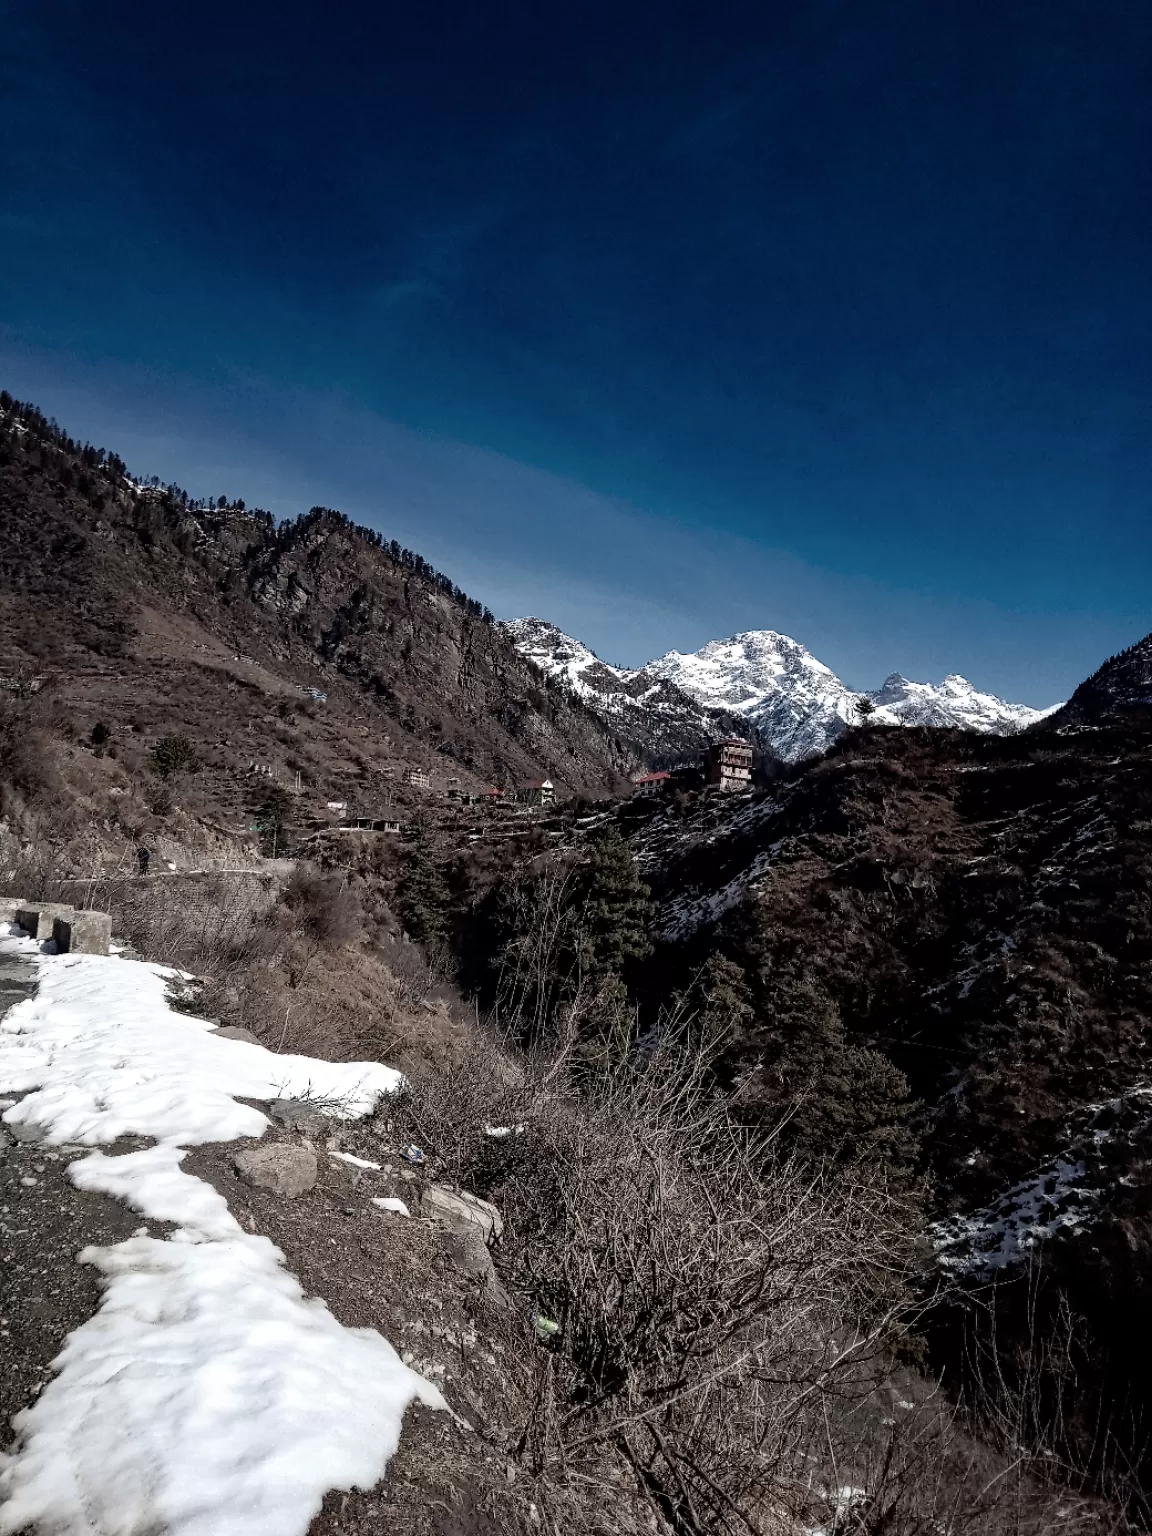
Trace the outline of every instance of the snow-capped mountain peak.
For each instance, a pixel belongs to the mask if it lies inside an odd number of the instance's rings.
[[[610,667],[580,642],[538,619],[522,619],[504,625],[522,652],[551,676],[560,676],[593,707],[619,714],[623,694],[632,713],[640,706],[675,699],[681,715],[688,700],[701,710],[746,720],[749,731],[785,760],[796,761],[825,752],[846,727],[860,720],[857,704],[861,696],[794,638],[773,630],[754,630],[710,641],[695,652],[670,651],[638,670]],[[1021,729],[1051,712],[1011,703],[976,688],[960,674],[949,674],[939,683],[917,683],[893,671],[878,689],[865,694],[876,707],[871,719],[875,724],[953,727],[1000,734]],[[698,724],[707,738],[710,721],[702,716]]]
[[[771,630],[746,631],[723,640],[712,640],[695,653],[670,652],[650,663],[644,670],[672,681],[703,703],[744,712],[755,707],[766,695],[788,687],[799,678],[816,682],[834,677],[830,670],[790,637]]]
[[[912,682],[899,674],[891,674],[881,688],[870,695],[876,706],[903,723],[974,729],[1001,734],[1006,731],[1020,729],[1051,712],[1010,703],[992,694],[980,691],[960,674],[949,674],[938,684]]]
[[[715,708],[649,668],[629,669],[604,662],[586,645],[544,620],[533,617],[504,621],[502,627],[519,649],[544,675],[580,698],[617,736],[638,750],[638,760],[665,765],[696,757],[707,742],[732,734],[740,725],[737,713]]]
[[[534,616],[506,621],[501,625],[523,655],[552,677],[563,677],[576,692],[586,691],[588,670],[601,668],[615,678],[626,679],[636,675],[627,669],[618,668],[604,662],[588,647],[556,626]]]

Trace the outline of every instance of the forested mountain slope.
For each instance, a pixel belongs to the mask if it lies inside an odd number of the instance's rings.
[[[946,1187],[978,1199],[1052,1152],[1071,1103],[1111,1098],[1152,1070],[1152,1039],[1144,1031],[1152,1012],[1152,779],[1147,766],[1152,733],[1139,726],[1070,736],[1051,731],[1006,739],[930,730],[854,729],[833,753],[778,790],[726,808],[706,799],[686,822],[669,806],[635,834],[634,845],[661,902],[659,931],[678,946],[723,947],[776,993],[795,984],[819,985],[834,999],[850,1033],[882,1046],[908,1075],[919,1096],[935,1103],[929,1135]]]
[[[1076,689],[1072,697],[1053,719],[1055,724],[1067,727],[1098,724],[1109,720],[1152,719],[1152,634],[1123,651],[1110,658],[1089,678]]]
[[[1035,1330],[1072,1326],[1070,1368],[1078,1373],[1084,1445],[1106,1420],[1134,1454],[1152,1418],[1152,1356],[1143,1343],[1152,1256],[1152,722],[1116,710],[1108,723],[1088,730],[1046,726],[1010,739],[922,729],[852,729],[832,752],[768,794],[634,811],[631,843],[658,901],[657,946],[645,973],[653,997],[689,987],[721,955],[732,965],[724,984],[738,1002],[725,1052],[726,1077],[754,1115],[791,1116],[791,1134],[810,1146],[845,1135],[858,1148],[910,1098],[905,1128],[919,1143],[942,1279],[970,1285],[984,1323],[1001,1329],[1004,1361],[1035,1345]],[[994,1303],[983,1288],[1002,1280]]]
[[[235,755],[276,756],[276,739],[251,727],[255,700],[300,697],[309,687],[327,695],[323,712],[334,758],[383,749],[388,760],[462,777],[464,784],[515,783],[548,774],[568,789],[608,790],[639,762],[634,751],[618,742],[580,702],[548,687],[484,610],[414,554],[324,508],[285,525],[238,502],[199,506],[177,488],[134,483],[117,457],[75,443],[37,412],[4,396],[0,414],[0,625],[6,672],[31,678],[56,674],[80,723],[129,716],[144,734],[180,725],[186,707]]]

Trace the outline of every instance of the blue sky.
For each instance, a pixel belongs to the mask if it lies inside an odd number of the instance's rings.
[[[792,632],[853,684],[957,670],[1000,693],[1041,705],[1062,696],[1105,655],[1152,629],[1152,184],[1152,9],[1117,0],[972,6],[971,0],[776,4],[271,5],[171,7],[45,1],[0,13],[0,380],[79,432],[117,448],[137,470],[292,513],[324,501],[409,542],[499,612],[552,617],[611,659],[628,662],[752,626]]]

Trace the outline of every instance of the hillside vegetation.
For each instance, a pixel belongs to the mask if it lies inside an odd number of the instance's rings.
[[[174,731],[190,736],[218,811],[229,810],[231,782],[254,762],[293,785],[297,773],[315,802],[355,798],[371,807],[388,799],[386,782],[413,768],[475,790],[493,783],[508,788],[548,775],[569,791],[612,789],[637,761],[579,702],[548,686],[481,607],[414,553],[324,507],[286,524],[236,501],[195,502],[177,487],[134,482],[117,456],[73,442],[61,429],[5,394],[0,397],[0,631],[11,694],[48,686],[51,705],[45,726],[81,741],[100,726],[113,734],[99,743],[113,761]],[[93,782],[93,806],[100,815],[101,784]]]
[[[199,1140],[189,1161],[248,1234],[265,1233],[343,1325],[381,1331],[458,1415],[413,1410],[383,1483],[327,1496],[310,1536],[737,1536],[1111,1536],[1150,1529],[1151,1362],[1143,1328],[1152,1258],[1152,729],[1147,640],[1106,664],[1057,714],[1017,736],[854,722],[821,759],[776,767],[770,787],[724,796],[688,772],[634,797],[626,777],[684,726],[677,698],[614,735],[569,686],[547,682],[488,613],[416,555],[322,507],[295,521],[130,479],[124,465],[0,394],[0,636],[0,879],[11,894],[108,908],[125,963],[45,954],[6,931],[6,963],[41,964],[49,984],[31,1022],[55,1039],[50,994],[82,993],[70,963],[92,964],[117,1003],[70,1027],[78,1054],[98,1035],[111,1073],[123,1069],[115,1011],[157,980],[135,957],[176,966],[140,1038],[174,1082],[174,1012],[227,1027],[269,1093],[282,1064],[387,1062],[404,1083],[353,1123],[329,1100],[281,1112],[260,1146],[311,1168],[315,1187],[294,1199],[237,1183],[238,1140]],[[35,1140],[0,1134],[14,1289],[4,1409],[22,1410],[71,1333],[41,1305],[35,1278],[51,1253],[78,1329],[100,1302],[72,1273],[85,1222],[127,1243],[123,1212],[87,1203]],[[492,1203],[485,1237],[441,1233],[432,1211],[445,1194]],[[485,802],[483,790],[551,777],[558,803]],[[12,1126],[32,1119],[22,1039],[11,1030]],[[125,1075],[113,1077],[135,1136],[152,1123]],[[45,1049],[36,1071],[83,1076],[83,1059]],[[227,1111],[250,1125],[247,1088]]]

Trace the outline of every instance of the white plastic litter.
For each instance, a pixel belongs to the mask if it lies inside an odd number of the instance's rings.
[[[329,1152],[329,1156],[340,1161],[363,1170],[380,1171],[381,1164],[353,1155],[337,1151]]]
[[[403,1200],[397,1197],[373,1197],[372,1203],[380,1208],[406,1217],[411,1215],[409,1209]]]

